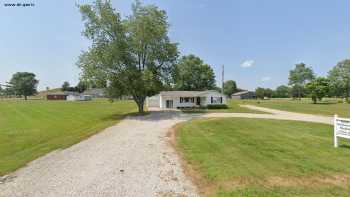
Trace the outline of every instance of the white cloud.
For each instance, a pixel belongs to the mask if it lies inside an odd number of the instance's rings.
[[[255,63],[255,61],[253,60],[247,60],[243,62],[242,61],[241,67],[246,68],[252,67]]]
[[[261,80],[263,82],[270,81],[271,79],[271,77],[262,77]]]

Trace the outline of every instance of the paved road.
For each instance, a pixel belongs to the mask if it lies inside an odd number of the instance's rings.
[[[0,196],[9,197],[42,197],[71,197],[91,197],[116,197],[123,196],[138,197],[165,196],[169,197],[180,196],[198,196],[196,189],[190,181],[183,173],[179,159],[174,151],[168,144],[167,131],[175,124],[192,118],[211,117],[234,117],[297,120],[332,124],[332,118],[328,117],[296,113],[282,111],[248,105],[243,107],[267,112],[272,114],[228,113],[186,114],[179,112],[152,112],[149,116],[127,118],[118,124],[103,131],[67,149],[55,151],[30,163],[25,167],[18,170],[7,177],[4,183],[0,183]]]
[[[198,196],[196,189],[183,173],[179,160],[173,149],[169,146],[166,134],[171,126],[177,123],[188,119],[190,117],[177,112],[155,112],[150,115],[143,117],[131,117],[124,120],[115,126],[109,128],[67,149],[55,151],[30,163],[25,167],[9,175],[6,182],[0,185],[0,196],[9,197],[67,197],[71,196],[92,197],[103,197],[138,197],[165,196],[169,197],[182,196]]]

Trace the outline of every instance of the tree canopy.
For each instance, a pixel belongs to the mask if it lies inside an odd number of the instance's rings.
[[[215,81],[215,75],[213,69],[209,65],[204,63],[200,58],[193,55],[188,55],[182,57],[176,65],[176,68],[174,73],[175,89],[180,90],[211,90],[216,88]]]
[[[63,84],[61,89],[63,90],[61,91],[69,91],[70,86],[69,82],[65,81]]]
[[[306,88],[310,95],[314,103],[317,103],[317,100],[321,101],[323,97],[325,97],[329,92],[329,81],[327,78],[321,77],[319,77],[306,84]]]
[[[329,71],[329,73],[328,77],[330,81],[330,84],[332,93],[338,96],[342,96],[346,98],[348,101],[350,94],[350,59],[347,59],[340,62]]]
[[[306,83],[314,79],[315,78],[314,75],[313,71],[311,67],[307,67],[304,63],[298,63],[300,64],[296,64],[294,69],[289,72],[289,85],[292,85],[297,92],[297,95],[299,99],[300,99],[303,93],[303,89]]]
[[[274,92],[274,97],[279,98],[288,98],[290,94],[291,89],[288,86],[284,85],[280,85],[282,86],[278,86]]]
[[[37,86],[39,82],[35,77],[36,77],[34,73],[24,72],[16,72],[12,77],[9,83],[11,86],[11,90],[17,95],[24,96],[25,100],[27,100],[27,97],[30,96],[35,95],[33,94],[37,93]]]
[[[257,89],[256,87],[255,94],[256,92],[256,97],[260,99],[264,99],[265,93],[265,89],[260,87],[258,87]]]
[[[228,96],[229,97],[231,97],[232,94],[236,92],[237,92],[237,87],[236,82],[232,80],[227,80],[229,81],[225,81],[224,84],[224,94]]]
[[[115,98],[125,95],[131,95],[138,106],[139,112],[143,112],[144,103],[146,96],[151,96],[160,91],[165,84],[171,83],[171,75],[174,71],[174,64],[178,56],[177,44],[171,42],[168,36],[168,25],[166,12],[153,5],[144,6],[137,0],[132,7],[132,14],[124,19],[122,19],[121,14],[112,8],[111,2],[98,0],[93,5],[81,5],[79,8],[86,26],[82,34],[93,43],[88,51],[83,52],[79,58],[78,65],[83,71],[83,77],[93,81],[106,82],[108,92],[110,97]]]

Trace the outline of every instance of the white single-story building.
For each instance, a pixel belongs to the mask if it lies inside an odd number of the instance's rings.
[[[92,96],[88,95],[77,95],[71,94],[67,96],[66,99],[68,101],[88,101],[92,100]]]
[[[209,90],[207,91],[164,91],[154,96],[147,98],[146,103],[148,107],[156,107],[162,109],[169,109],[199,107],[206,107],[210,105],[226,104],[226,97],[222,94],[217,91],[213,90]]]

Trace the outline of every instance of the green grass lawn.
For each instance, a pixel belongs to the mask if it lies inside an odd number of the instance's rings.
[[[10,172],[24,165],[28,162],[55,149],[67,147],[84,139],[107,127],[119,122],[125,115],[138,111],[136,105],[131,101],[119,101],[112,103],[106,100],[97,100],[86,102],[45,101],[35,100],[21,101],[23,100],[5,101],[0,101],[0,175]]]
[[[346,117],[350,117],[350,104],[344,103],[338,103],[333,100],[331,101],[327,101],[317,104],[313,104],[311,100],[312,99],[304,99],[300,101],[299,100],[283,99],[273,99],[269,100],[243,100],[239,102],[242,104],[252,104],[257,106],[266,107],[274,109],[296,112],[312,114],[332,116],[337,113],[340,116]]]
[[[195,174],[199,174],[200,179],[196,181],[202,191],[206,192],[207,196],[262,196],[349,196],[350,192],[350,143],[346,140],[341,140],[342,146],[338,148],[333,148],[333,130],[332,126],[322,124],[291,121],[270,120],[235,118],[224,118],[222,119],[209,119],[193,120],[182,124],[177,127],[177,146],[186,161],[188,169],[195,169]]]
[[[244,107],[240,107],[239,104],[241,104],[241,101],[228,99],[227,101],[228,109],[185,109],[181,110],[184,112],[193,113],[230,113],[264,113],[264,112],[253,110]]]

